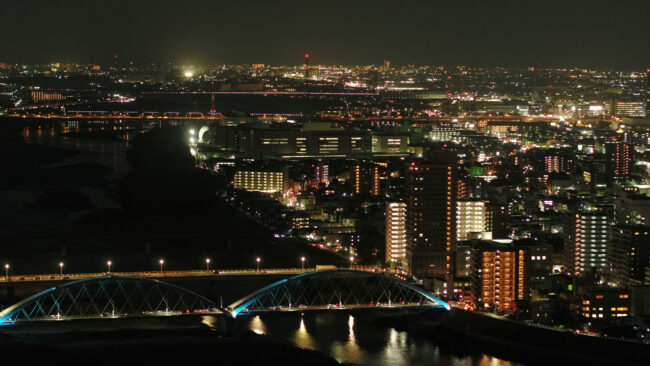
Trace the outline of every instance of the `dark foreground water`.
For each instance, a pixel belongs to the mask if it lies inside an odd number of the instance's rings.
[[[302,348],[319,351],[328,354],[339,362],[366,365],[476,365],[513,366],[517,364],[492,357],[485,354],[468,352],[471,356],[456,355],[448,353],[429,340],[411,335],[406,332],[374,324],[368,319],[361,316],[343,312],[335,311],[331,312],[306,313],[302,315],[299,313],[267,314],[238,318],[238,327],[246,327],[259,334],[264,334],[290,342]]]

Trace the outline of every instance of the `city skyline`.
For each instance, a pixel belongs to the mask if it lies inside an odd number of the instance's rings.
[[[193,363],[311,365],[532,365],[557,363],[647,365],[650,353],[650,1],[474,1],[282,1],[55,1],[2,2],[0,79],[0,347],[27,364],[83,364],[103,353],[97,364],[153,363],[157,365]]]

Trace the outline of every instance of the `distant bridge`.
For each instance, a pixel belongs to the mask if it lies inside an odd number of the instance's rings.
[[[97,318],[110,318],[204,314],[226,314],[235,319],[238,315],[271,311],[286,311],[354,309],[380,307],[433,307],[449,309],[449,305],[426,291],[405,281],[377,272],[348,269],[328,269],[303,273],[275,282],[239,299],[226,308],[222,308],[209,299],[182,287],[155,279],[140,277],[104,276],[76,280],[46,289],[15,304],[0,312],[0,325],[29,322]]]

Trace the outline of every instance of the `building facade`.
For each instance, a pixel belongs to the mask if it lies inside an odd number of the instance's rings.
[[[406,253],[407,240],[406,225],[406,214],[407,210],[406,203],[402,202],[386,202],[386,225],[385,229],[386,235],[385,262],[401,267],[404,271],[408,272],[408,263]]]

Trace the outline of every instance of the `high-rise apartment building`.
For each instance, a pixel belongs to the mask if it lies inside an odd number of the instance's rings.
[[[489,231],[488,223],[489,217],[487,210],[485,201],[469,200],[458,200],[456,206],[456,241],[466,240],[470,239],[470,233],[481,233]]]
[[[632,148],[630,144],[623,142],[618,142],[616,143],[608,143],[605,148],[606,156],[606,172],[610,178],[623,178],[627,177],[631,174],[632,166]]]
[[[354,189],[355,194],[378,196],[380,193],[380,167],[372,162],[364,162],[354,165],[353,169]]]
[[[615,220],[617,224],[630,225],[645,225],[646,223],[650,223],[650,197],[643,195],[626,195],[615,198]]]
[[[458,189],[457,166],[454,160],[455,156],[451,156],[440,162],[413,162],[408,166],[406,187],[408,255],[411,271],[415,276],[421,276],[428,273],[440,275],[453,273],[453,255],[456,238],[456,204]]]
[[[650,226],[638,225],[617,225],[612,227],[611,234],[612,232],[610,249],[608,254],[609,276],[611,282],[620,287],[628,287],[634,285],[643,285],[645,280],[646,270],[649,266],[650,258]]]
[[[545,173],[549,173],[553,172],[564,173],[568,172],[568,160],[566,156],[558,155],[548,155],[544,157],[544,169]]]
[[[474,241],[471,245],[472,258],[470,266],[470,273],[472,290],[475,295],[479,307],[493,309],[499,311],[507,311],[513,302],[519,300],[527,300],[530,296],[530,256],[529,251],[525,248],[520,248],[510,244],[503,244],[485,241]]]
[[[407,238],[406,227],[406,217],[407,207],[405,202],[386,202],[386,223],[385,230],[386,236],[385,261],[392,264],[401,265],[402,269],[408,272],[408,263],[406,255]]]
[[[318,163],[315,167],[315,171],[316,179],[317,179],[319,183],[329,183],[329,165],[325,163],[321,160],[320,159]]]
[[[598,211],[590,211],[586,212],[579,212],[569,218],[564,229],[565,241],[565,267],[568,273],[577,276],[581,276],[592,270],[601,271],[605,270],[607,266],[607,256],[609,248],[610,238],[610,227],[612,219],[609,213]]]

